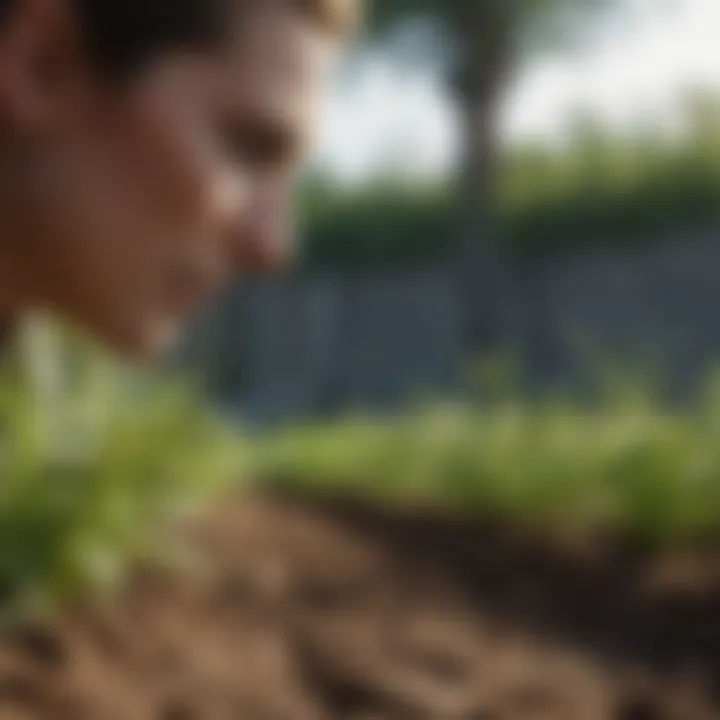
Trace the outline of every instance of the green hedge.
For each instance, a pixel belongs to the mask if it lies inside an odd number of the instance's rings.
[[[682,143],[647,141],[643,144],[589,138],[575,144],[570,150],[555,153],[532,147],[516,149],[504,158],[497,203],[497,238],[503,248],[518,260],[586,245],[631,244],[656,238],[665,231],[716,220],[720,196],[720,137],[707,131],[697,131]],[[344,194],[325,183],[306,188],[301,204],[304,261],[309,267],[328,266],[350,269],[391,267],[440,257],[452,251],[457,225],[453,215],[451,194],[447,187],[407,187],[382,183]]]

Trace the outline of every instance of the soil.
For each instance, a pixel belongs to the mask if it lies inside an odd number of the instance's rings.
[[[283,498],[266,495],[235,498],[210,517],[183,530],[177,538],[194,551],[195,562],[180,570],[144,567],[110,597],[85,599],[54,619],[17,626],[0,637],[0,720],[333,720],[702,720],[720,717],[720,554],[649,553],[609,539],[560,538],[484,522],[464,523],[433,510],[378,510],[347,502]]]

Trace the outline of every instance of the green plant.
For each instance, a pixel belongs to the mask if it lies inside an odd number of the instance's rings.
[[[264,439],[257,460],[261,475],[279,477],[286,486],[312,492],[341,493],[396,502],[419,501],[447,507],[464,514],[501,516],[523,522],[617,530],[647,542],[662,543],[718,541],[720,531],[720,401],[717,376],[710,379],[701,403],[691,410],[673,411],[662,405],[644,383],[630,383],[626,378],[599,402],[582,404],[559,396],[527,401],[508,393],[486,398],[479,404],[438,405],[417,409],[391,422],[374,423],[370,418],[281,430]]]
[[[243,459],[239,436],[203,407],[198,396],[184,380],[167,380],[128,371],[81,339],[49,326],[35,326],[22,344],[30,353],[8,357],[0,378],[0,605],[5,609],[14,603],[56,600],[87,584],[111,582],[119,578],[127,562],[152,549],[158,528],[176,516],[210,499],[233,480]],[[33,351],[46,354],[29,364]]]

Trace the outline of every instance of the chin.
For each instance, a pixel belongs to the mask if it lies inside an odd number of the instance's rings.
[[[133,354],[135,359],[142,362],[149,362],[158,361],[164,359],[172,353],[178,346],[181,335],[181,329],[179,323],[166,323],[159,326],[156,326],[143,333],[140,341],[136,346]]]
[[[95,328],[94,335],[99,342],[125,360],[140,363],[150,363],[162,360],[172,353],[177,346],[180,338],[180,325],[176,322],[165,321],[145,324],[140,323],[131,327],[126,326],[121,328]]]

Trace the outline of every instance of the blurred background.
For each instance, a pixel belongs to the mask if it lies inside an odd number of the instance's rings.
[[[244,278],[195,319],[177,358],[157,369],[126,368],[87,342],[41,319],[30,324],[0,377],[0,621],[11,609],[46,609],[82,590],[87,600],[69,619],[0,636],[0,716],[11,718],[374,720],[714,720],[720,716],[720,375],[720,68],[718,0],[374,0],[361,33],[331,90],[316,149],[297,191],[298,263],[282,277]]]
[[[271,422],[361,408],[388,409],[424,393],[462,394],[468,374],[480,358],[499,355],[513,358],[527,390],[589,386],[604,363],[619,361],[663,373],[670,392],[687,396],[714,363],[720,347],[715,271],[719,251],[717,207],[720,154],[720,56],[714,47],[720,12],[714,0],[530,0],[514,2],[378,1],[369,7],[366,28],[331,92],[317,150],[298,191],[299,266],[286,277],[243,282],[198,320],[186,353],[205,372],[213,396],[233,413],[254,421]]]

